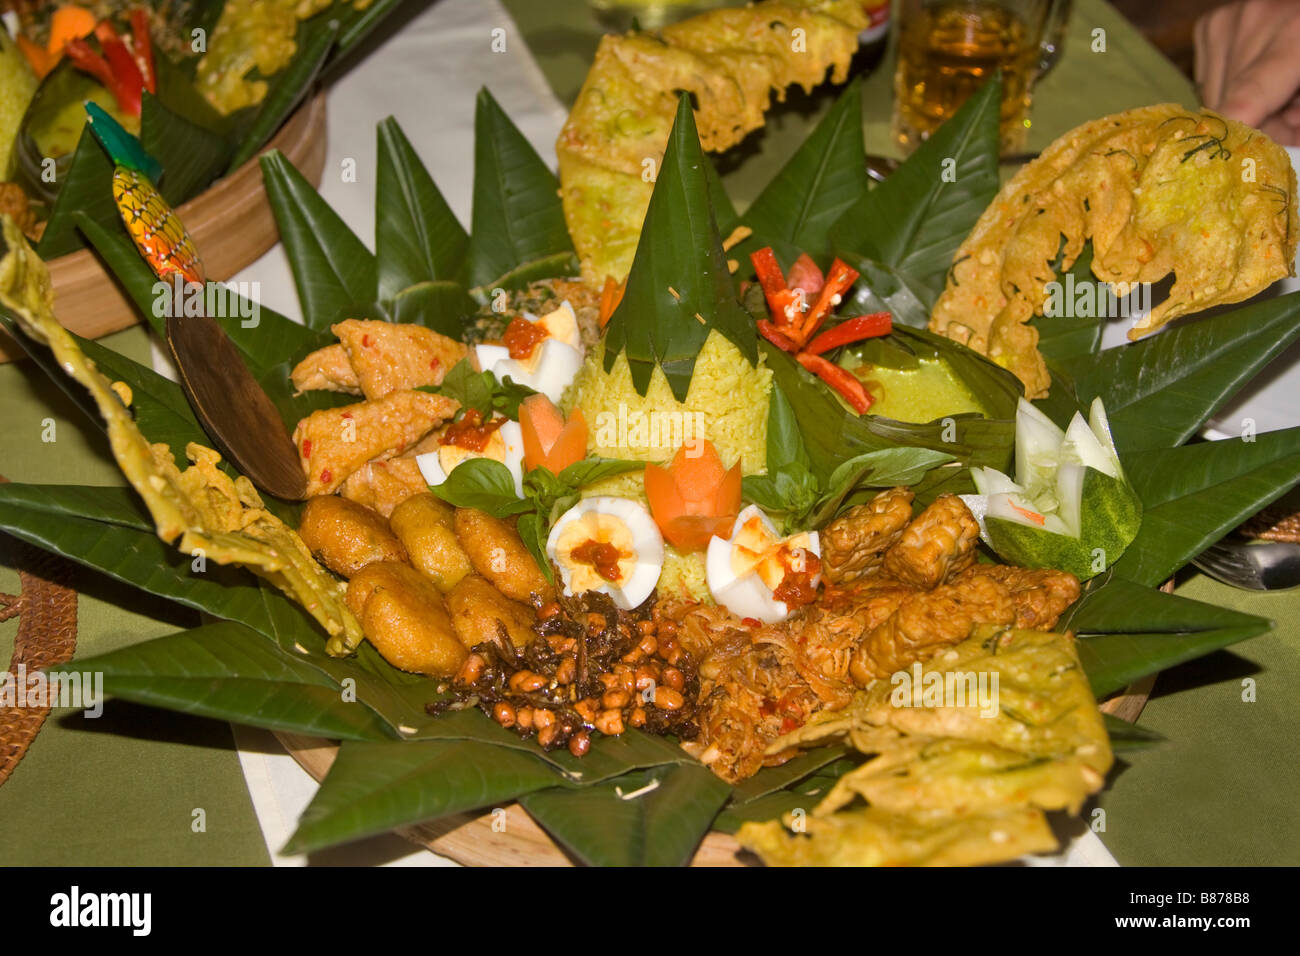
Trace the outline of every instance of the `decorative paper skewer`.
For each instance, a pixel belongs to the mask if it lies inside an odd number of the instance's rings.
[[[194,244],[175,212],[162,197],[155,184],[163,172],[157,160],[145,152],[141,144],[106,112],[92,101],[84,104],[90,119],[91,131],[115,164],[112,185],[113,197],[123,222],[137,249],[159,279],[170,284],[178,274],[185,284],[193,283],[202,287],[205,283],[204,269]]]

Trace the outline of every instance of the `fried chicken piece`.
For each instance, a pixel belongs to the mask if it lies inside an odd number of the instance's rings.
[[[417,442],[458,410],[459,403],[448,397],[415,390],[399,390],[379,399],[336,408],[315,411],[298,423],[293,438],[299,450],[301,464],[308,479],[307,496],[332,493],[350,476],[369,462],[393,457]]]
[[[362,394],[361,384],[342,344],[335,344],[313,351],[296,366],[289,375],[297,393],[316,390],[324,390],[356,395]]]
[[[906,488],[898,487],[880,493],[867,504],[854,506],[827,526],[821,534],[823,573],[826,581],[833,585],[854,581],[879,566],[885,552],[896,544],[911,520],[913,493]]]
[[[933,589],[974,563],[980,528],[965,504],[957,496],[946,494],[940,496],[908,525],[897,542],[884,554],[883,567],[885,574],[907,584],[924,589]]]
[[[1013,624],[1016,619],[1016,609],[1010,591],[991,576],[972,575],[941,586],[933,590],[914,593],[905,597],[890,616],[866,635],[854,652],[850,666],[850,675],[861,686],[909,667],[913,662],[928,660],[945,647],[966,639],[976,624]]]
[[[994,580],[1009,591],[1015,611],[1015,627],[1023,629],[1048,631],[1055,625],[1064,611],[1078,599],[1081,585],[1075,576],[1067,572],[1049,569],[1026,569],[1013,566],[977,564],[963,572],[954,583],[982,578]]]
[[[372,320],[347,319],[332,326],[331,331],[338,337],[366,397],[372,400],[384,397],[396,391],[440,384],[448,371],[468,353],[466,347],[459,342],[419,325]]]

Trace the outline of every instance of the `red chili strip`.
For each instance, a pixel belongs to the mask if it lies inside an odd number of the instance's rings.
[[[879,312],[849,319],[817,335],[806,347],[805,351],[815,355],[819,355],[836,348],[869,338],[882,336],[890,333],[892,329],[892,318],[890,312]]]
[[[811,338],[834,307],[838,304],[838,300],[859,277],[859,272],[853,269],[837,258],[832,265],[822,289],[814,306],[801,323],[797,339],[804,344]]]
[[[157,90],[156,72],[149,28],[148,14],[145,9],[137,7],[131,11],[132,43],[132,53],[143,77],[144,87],[152,94],[156,94]]]
[[[846,370],[817,355],[801,352],[794,356],[804,368],[819,377],[837,392],[860,414],[864,413],[872,406],[874,400],[859,380]]]
[[[798,351],[798,344],[790,338],[770,321],[759,319],[757,323],[758,329],[765,339],[781,350],[793,354]]]
[[[751,254],[751,260],[766,298],[772,320],[779,325],[786,326],[795,324],[798,320],[802,304],[802,296],[789,288],[771,247],[765,247]]]

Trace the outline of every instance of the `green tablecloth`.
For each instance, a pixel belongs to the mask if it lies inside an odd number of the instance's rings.
[[[1298,775],[1291,753],[1295,707],[1289,691],[1300,679],[1300,593],[1253,596],[1195,576],[1179,589],[1187,596],[1272,617],[1280,623],[1275,632],[1161,675],[1141,722],[1170,738],[1163,747],[1133,755],[1100,801],[1106,812],[1104,841],[1122,864],[1294,863],[1300,861],[1300,827],[1291,808]],[[95,722],[56,713],[9,782],[0,788],[0,864],[263,864],[269,861],[226,725],[118,703]],[[1190,83],[1102,0],[1078,0],[1062,60],[1036,91],[1029,145],[1034,150],[1087,118],[1163,100],[1194,104]],[[29,365],[0,366],[0,401],[5,413],[0,438],[0,473],[19,481],[105,484],[120,481],[101,440],[70,404]],[[584,0],[503,0],[560,101],[572,102],[600,35]],[[79,653],[84,656],[188,626],[184,613],[87,574],[80,599]],[[796,99],[746,144],[747,158],[723,176],[729,191],[742,206],[786,159],[828,105],[827,99]],[[869,150],[886,153],[892,67],[886,61],[865,84],[865,126]],[[139,329],[113,335],[106,344],[142,360],[148,353],[147,337]],[[6,546],[0,541],[0,592],[17,589]],[[0,661],[8,660],[16,624],[0,624]],[[57,422],[57,441],[46,444],[38,438],[46,416]],[[1241,700],[1244,677],[1256,680],[1255,703]],[[1095,29],[1105,30],[1106,53],[1090,51]],[[205,810],[206,833],[191,831],[194,809]]]

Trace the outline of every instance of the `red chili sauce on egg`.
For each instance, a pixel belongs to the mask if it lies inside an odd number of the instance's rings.
[[[518,361],[530,357],[538,345],[548,337],[547,330],[538,323],[531,322],[521,316],[510,321],[503,336],[503,342],[507,349],[511,358]]]
[[[620,574],[618,563],[625,555],[612,544],[590,539],[572,550],[571,555],[573,560],[592,566],[600,577],[612,583],[618,581]]]
[[[492,434],[504,424],[505,419],[496,419],[484,423],[480,412],[476,409],[469,409],[460,420],[449,426],[439,440],[439,445],[449,445],[480,453],[486,448]]]
[[[812,603],[816,596],[818,579],[821,571],[821,562],[818,556],[810,550],[804,549],[782,550],[780,557],[781,563],[786,570],[781,582],[773,592],[774,599],[783,603],[791,609]],[[799,551],[802,555],[796,558],[795,551]]]

